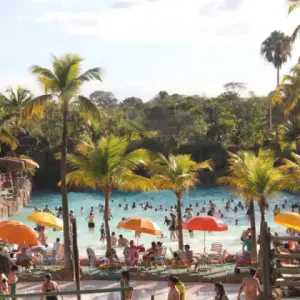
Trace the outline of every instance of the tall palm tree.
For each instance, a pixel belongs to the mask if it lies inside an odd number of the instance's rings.
[[[252,241],[253,245],[256,245],[255,236],[255,217],[253,201],[257,199],[261,215],[261,222],[265,222],[265,208],[267,203],[267,199],[275,195],[284,188],[283,182],[285,178],[280,169],[273,166],[277,160],[271,151],[260,150],[256,156],[254,152],[245,152],[241,151],[236,154],[229,153],[229,159],[228,176],[222,177],[218,180],[219,183],[227,185],[233,192],[249,203],[251,212],[250,218],[251,226],[253,233]],[[257,253],[255,258],[254,253],[252,258],[255,262],[257,259]]]
[[[150,172],[152,175],[152,180],[156,188],[162,190],[169,190],[173,191],[176,196],[177,200],[177,208],[178,230],[178,246],[180,250],[183,250],[182,214],[181,207],[182,203],[182,197],[185,191],[187,191],[198,183],[198,178],[199,176],[198,171],[202,169],[211,169],[211,161],[205,161],[201,163],[198,163],[192,160],[190,155],[174,155],[170,154],[168,158],[162,154],[158,154],[156,158],[152,162],[149,166]]]
[[[277,86],[279,86],[280,80],[280,70],[282,66],[287,60],[291,55],[291,42],[290,37],[279,31],[273,31],[267,39],[262,42],[260,52],[263,57],[276,68],[277,72]],[[272,102],[270,105],[270,132],[273,128],[272,119]]]
[[[262,42],[261,47],[261,55],[265,58],[267,62],[271,63],[277,70],[277,87],[280,82],[280,70],[283,65],[288,59],[291,55],[291,38],[282,32],[278,31],[273,31],[267,39]]]
[[[296,154],[297,153],[292,153],[292,155],[293,161],[288,159],[284,159],[284,164],[280,167],[281,171],[285,174],[285,179],[282,183],[282,184],[285,188],[289,188],[292,192],[299,193],[300,189],[299,185],[300,175],[300,155]]]
[[[74,170],[67,174],[67,183],[79,187],[86,187],[94,189],[102,189],[105,199],[105,210],[104,215],[107,245],[107,249],[110,250],[111,246],[109,222],[109,200],[114,188],[127,191],[148,191],[153,190],[151,182],[149,179],[134,173],[142,166],[147,165],[150,159],[150,151],[143,149],[137,149],[127,153],[129,141],[125,138],[110,136],[106,138],[102,138],[95,144],[92,142],[83,142],[76,147],[78,155],[67,154],[67,159]]]
[[[290,71],[290,74],[286,75],[284,75],[282,82],[278,87],[273,97],[273,102],[277,102],[282,104],[284,109],[284,113],[286,118],[289,117],[292,112],[297,108],[298,108],[298,101],[300,98],[300,65],[295,65],[297,66],[292,67]]]
[[[0,93],[0,102],[6,110],[17,115],[21,114],[22,110],[32,99],[32,95],[30,91],[21,87],[18,87],[15,92],[12,87],[9,87],[4,93]]]
[[[65,259],[64,267],[68,269],[71,267],[70,252],[69,254],[70,244],[70,239],[69,230],[70,222],[69,217],[68,200],[66,180],[66,167],[67,145],[67,122],[70,106],[77,102],[80,112],[90,119],[97,119],[101,116],[99,108],[90,100],[80,94],[82,85],[92,80],[101,80],[101,68],[93,68],[81,73],[81,64],[83,59],[77,55],[71,54],[66,54],[60,57],[53,56],[52,70],[39,66],[35,65],[31,67],[32,74],[36,76],[41,85],[45,88],[46,94],[29,102],[23,110],[21,116],[21,121],[30,119],[36,115],[41,115],[45,108],[48,101],[56,101],[61,108],[62,114],[62,136],[61,159],[61,189],[64,227]]]
[[[18,145],[18,140],[14,137],[12,133],[16,127],[20,126],[19,118],[21,114],[24,107],[32,100],[32,96],[30,91],[25,89],[19,86],[15,92],[12,88],[7,89],[4,93],[0,93],[0,104],[3,108],[4,112],[5,113],[0,122],[0,138],[1,142],[8,144],[12,150],[16,149]]]
[[[257,251],[256,228],[255,218],[254,199],[253,194],[251,190],[251,186],[248,184],[246,179],[248,175],[248,167],[251,163],[251,160],[255,159],[255,154],[251,152],[242,152],[242,151],[237,154],[228,153],[228,167],[227,171],[228,175],[218,178],[217,183],[228,186],[232,193],[238,196],[242,199],[249,205],[250,213],[251,239],[252,244],[251,259],[253,263],[257,263]]]
[[[295,9],[300,7],[300,0],[288,0],[289,4],[289,14],[295,10]],[[298,25],[295,29],[291,37],[291,40],[294,42],[299,34],[300,30],[300,25]]]

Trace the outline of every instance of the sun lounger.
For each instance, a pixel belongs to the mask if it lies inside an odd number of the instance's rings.
[[[159,255],[154,258],[155,265],[159,264],[163,267],[167,266],[166,265],[165,262],[165,258],[167,250],[167,246],[166,248],[165,246],[161,248],[161,251]]]
[[[95,270],[102,262],[103,264],[108,261],[107,260],[106,258],[97,257],[95,254],[94,250],[91,248],[87,248],[87,254],[89,261],[89,268],[90,272],[92,270],[90,269]]]

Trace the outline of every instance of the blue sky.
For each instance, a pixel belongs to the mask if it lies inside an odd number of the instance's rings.
[[[287,0],[11,0],[2,2],[0,13],[1,38],[0,75],[0,91],[9,86],[24,86],[38,93],[39,88],[28,70],[31,64],[50,66],[52,54],[59,55],[68,52],[78,53],[85,58],[84,68],[99,66],[103,67],[103,83],[94,83],[84,86],[83,92],[87,95],[96,89],[111,91],[121,100],[130,96],[138,96],[147,101],[161,90],[166,90],[171,93],[216,95],[222,92],[223,84],[230,81],[239,81],[248,83],[248,88],[259,95],[268,94],[276,85],[276,73],[272,66],[268,65],[259,54],[261,41],[273,30],[282,30],[289,35],[298,23],[300,10],[287,16]],[[294,49],[292,60],[285,65],[282,71],[285,74],[298,59],[300,47],[297,42]]]

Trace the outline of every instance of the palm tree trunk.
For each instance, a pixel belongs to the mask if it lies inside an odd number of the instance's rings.
[[[277,88],[279,86],[280,82],[280,67],[277,67]]]
[[[250,217],[251,235],[251,245],[252,243],[251,252],[251,259],[252,263],[257,263],[257,249],[256,232],[255,213],[253,199],[250,199],[250,207],[249,205],[250,211]]]
[[[109,202],[111,193],[111,189],[106,189],[104,190],[105,200],[104,218],[105,226],[106,236],[107,246],[107,250],[110,250],[111,248],[111,238],[110,234],[109,219]]]
[[[67,144],[67,127],[68,105],[68,101],[64,99],[63,106],[63,122],[62,137],[61,160],[61,184],[62,206],[63,219],[64,231],[64,269],[71,269],[72,266],[71,261],[71,257],[70,253],[71,249],[70,236],[70,224],[68,204],[68,194],[66,180],[66,172],[67,174],[66,166]]]
[[[182,222],[182,217],[181,204],[181,200],[182,194],[180,193],[176,193],[177,199],[177,212],[178,228],[177,227],[178,235],[178,248],[179,250],[183,250],[183,239]]]

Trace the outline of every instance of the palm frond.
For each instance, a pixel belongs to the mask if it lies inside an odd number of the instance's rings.
[[[100,68],[93,68],[88,70],[82,74],[77,78],[81,83],[88,82],[92,80],[97,80],[102,81],[101,77],[102,71],[102,69]]]
[[[14,150],[18,147],[18,140],[11,134],[5,129],[4,128],[0,128],[0,141],[10,146],[11,149]]]
[[[29,101],[26,105],[22,111],[20,118],[20,123],[22,124],[33,118],[34,116],[41,117],[43,114],[45,107],[50,100],[52,100],[53,96],[51,95],[41,95],[43,96],[39,96]]]
[[[105,114],[94,102],[87,98],[83,96],[78,96],[77,99],[79,100],[77,100],[79,104],[79,110],[81,115],[93,122],[99,122],[104,119]]]

